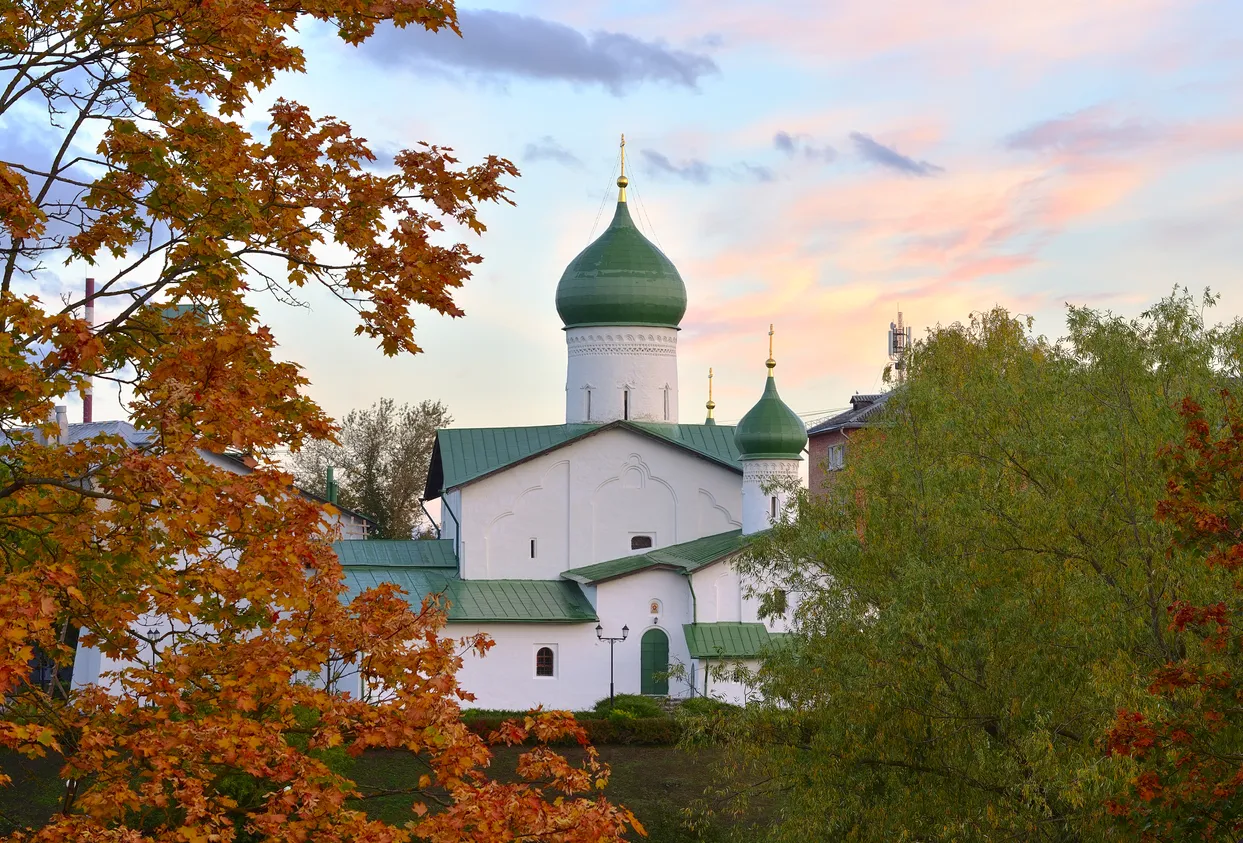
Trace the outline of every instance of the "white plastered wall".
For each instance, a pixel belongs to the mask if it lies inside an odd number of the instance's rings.
[[[784,460],[748,460],[743,462],[742,509],[742,524],[744,534],[751,534],[769,528],[773,522],[772,498],[777,497],[776,510],[779,518],[790,505],[792,499],[787,485],[799,483],[800,459]]]
[[[668,636],[670,664],[683,666],[688,673],[693,669],[682,626],[692,621],[692,602],[687,577],[679,572],[664,570],[649,570],[601,583],[595,588],[597,611],[606,635],[619,635],[623,625],[630,626],[629,640],[617,645],[618,693],[641,693],[641,659],[640,640],[647,629],[658,627]],[[688,682],[670,678],[669,683],[669,696],[684,697],[690,693]],[[658,612],[654,614],[650,611],[653,600],[658,603]]]
[[[595,624],[449,624],[441,634],[456,638],[484,632],[497,643],[484,656],[467,654],[458,677],[461,685],[477,697],[467,707],[497,709],[524,709],[538,705],[559,709],[586,710],[609,694],[609,644],[596,638]],[[668,636],[670,664],[692,667],[681,625],[691,622],[691,604],[685,575],[670,571],[650,570],[583,589],[595,604],[604,636],[618,637],[624,625],[630,629],[626,640],[612,645],[615,694],[638,694],[641,690],[641,640],[645,631],[656,626]],[[536,677],[536,652],[544,645],[555,651],[555,677]],[[679,697],[690,695],[689,683],[670,678],[669,695]],[[657,613],[651,613],[652,603],[657,603]]]
[[[677,329],[635,326],[608,327],[569,328],[565,331],[567,344],[566,423],[605,422],[628,418],[634,420],[676,423],[678,419]],[[628,414],[625,394],[629,391]],[[590,415],[587,409],[590,391]]]
[[[631,555],[631,541],[635,535],[651,535],[654,549],[736,529],[741,525],[741,479],[737,472],[674,446],[627,429],[605,430],[446,494],[446,500],[461,521],[461,576],[470,579],[554,579],[567,569]],[[442,537],[455,537],[453,518],[445,516]],[[535,559],[530,556],[530,540],[536,539]]]
[[[728,674],[732,676],[739,667],[753,675],[758,672],[760,665],[759,660],[725,661],[704,659],[696,661],[696,695],[705,695],[711,698],[738,705],[743,705],[758,698],[756,691],[747,684],[730,679],[718,680],[711,672],[722,669]]]

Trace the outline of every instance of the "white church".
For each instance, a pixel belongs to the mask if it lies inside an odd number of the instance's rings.
[[[699,694],[741,703],[748,692],[744,683],[713,680],[710,665],[758,665],[757,659],[785,630],[781,619],[763,621],[732,563],[751,535],[766,529],[784,511],[807,441],[805,425],[777,394],[770,343],[767,378],[758,401],[736,427],[715,424],[711,396],[702,423],[682,423],[678,417],[678,332],[688,302],[684,284],[672,262],[636,228],[627,207],[624,158],[617,207],[610,226],[567,266],[556,291],[556,307],[565,327],[567,364],[565,421],[563,425],[439,430],[424,497],[441,502],[440,538],[421,541],[342,541],[335,544],[352,595],[384,581],[398,584],[416,606],[428,594],[440,594],[449,603],[447,636],[487,633],[497,644],[483,657],[468,655],[460,680],[480,708],[523,709],[537,705],[576,710],[588,708],[611,692],[683,697]]]

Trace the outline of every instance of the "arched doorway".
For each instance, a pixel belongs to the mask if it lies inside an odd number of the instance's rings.
[[[668,695],[669,647],[668,637],[664,631],[656,627],[649,627],[644,633],[641,640],[641,693],[645,695],[655,695],[664,696]]]

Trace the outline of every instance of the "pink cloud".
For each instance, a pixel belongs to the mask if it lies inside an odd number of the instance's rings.
[[[879,3],[868,0],[845,0],[833,3],[811,1],[784,7],[733,0],[691,0],[648,20],[640,17],[636,24],[658,26],[666,36],[692,38],[706,31],[723,34],[726,46],[759,43],[819,63],[871,58],[881,53],[916,50],[936,54],[944,71],[962,70],[982,57],[1022,57],[1040,64],[1130,50],[1144,45],[1150,35],[1163,31],[1185,5],[1175,0],[1046,0],[1040,3],[1019,3],[985,0]]]

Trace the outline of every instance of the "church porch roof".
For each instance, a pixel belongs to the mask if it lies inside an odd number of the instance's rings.
[[[763,623],[753,622],[715,622],[684,624],[683,629],[690,656],[697,659],[757,658],[768,648],[781,642],[786,634],[769,632]]]
[[[750,538],[743,536],[741,530],[732,530],[655,550],[568,570],[561,575],[565,578],[582,584],[594,584],[651,569],[672,570],[684,574],[693,572],[739,552]]]

